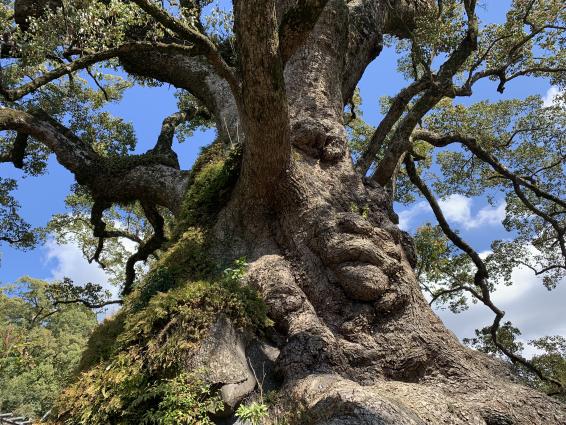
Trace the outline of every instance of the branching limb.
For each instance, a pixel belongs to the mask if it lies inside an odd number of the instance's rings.
[[[179,36],[194,44],[194,52],[205,56],[210,64],[212,65],[218,74],[228,82],[235,97],[238,97],[239,89],[239,84],[237,79],[230,68],[221,56],[217,48],[210,39],[200,32],[187,26],[183,23],[177,20],[163,9],[152,2],[148,0],[133,0],[138,6],[166,28],[172,31]]]
[[[135,266],[137,262],[146,261],[148,257],[162,246],[167,240],[164,231],[164,220],[155,206],[155,205],[147,203],[142,201],[142,207],[147,218],[154,230],[153,235],[145,242],[140,245],[137,252],[132,255],[127,261],[126,266],[126,277],[122,294],[125,295],[131,293],[135,279]]]
[[[386,138],[403,113],[404,113],[410,101],[428,86],[428,81],[424,80],[420,80],[413,83],[399,92],[393,99],[390,107],[386,115],[381,121],[372,136],[367,148],[360,157],[356,164],[356,168],[361,175],[365,176],[380,149],[382,148]]]
[[[165,154],[171,153],[176,128],[183,123],[195,119],[199,114],[202,118],[211,119],[210,115],[206,112],[193,107],[186,110],[177,112],[167,117],[163,121],[161,131],[155,146],[154,146],[153,151]]]
[[[477,48],[478,30],[478,24],[475,12],[476,0],[465,0],[464,5],[468,19],[466,35],[444,63],[440,67],[436,75],[431,76],[431,85],[416,102],[414,106],[398,125],[385,152],[384,157],[377,166],[372,179],[384,187],[389,182],[394,174],[395,169],[403,154],[409,150],[411,144],[410,137],[412,132],[426,114],[445,96],[454,96],[452,79],[459,71],[464,63]]]
[[[499,309],[492,301],[489,287],[487,282],[489,275],[485,264],[477,252],[469,245],[455,232],[451,228],[446,220],[442,211],[436,199],[428,187],[419,176],[411,156],[407,155],[405,158],[405,166],[410,180],[419,190],[428,202],[443,232],[452,243],[467,254],[476,267],[476,272],[474,276],[474,283],[481,290],[479,292],[468,286],[461,288],[467,290],[491,310],[495,315],[494,321],[489,329],[492,340],[495,346],[513,362],[520,364],[535,374],[542,380],[557,386],[561,392],[566,390],[561,382],[552,377],[547,376],[539,369],[530,362],[521,356],[514,353],[498,341],[498,331],[505,312]]]
[[[19,169],[23,168],[25,156],[25,151],[27,147],[29,135],[24,132],[18,132],[16,136],[15,140],[11,148],[6,152],[0,155],[0,163],[4,163],[11,162],[15,167]]]
[[[67,64],[47,72],[28,83],[14,89],[8,89],[0,85],[0,93],[7,101],[16,101],[33,92],[43,86],[63,76],[79,70],[85,69],[94,64],[131,53],[147,50],[147,51],[156,50],[166,52],[175,52],[193,56],[200,54],[191,47],[174,44],[142,42],[130,42],[117,47],[102,51],[85,55]]]
[[[65,130],[63,126],[48,119],[39,112],[33,114],[14,109],[6,108],[0,108],[0,130],[11,130],[30,135],[39,141],[43,143],[55,153],[59,162],[79,178],[86,171],[99,159],[98,156],[90,146],[75,137],[71,137],[70,132]]]
[[[452,143],[460,143],[465,146],[476,156],[483,161],[487,163],[498,173],[509,180],[529,189],[538,196],[546,199],[556,204],[566,208],[566,201],[555,196],[549,193],[530,181],[510,171],[492,155],[481,147],[475,138],[460,134],[455,133],[446,135],[442,135],[426,130],[420,129],[413,133],[414,140],[422,140],[427,142],[436,147],[444,147]]]
[[[560,247],[564,262],[564,266],[566,269],[566,242],[564,236],[566,232],[566,227],[561,226],[559,222],[549,215],[543,211],[538,208],[530,201],[522,190],[521,187],[517,181],[513,181],[513,187],[516,194],[521,201],[529,210],[535,214],[540,217],[552,226],[556,233],[556,237]]]
[[[105,264],[100,261],[100,256],[104,248],[104,243],[105,239],[114,238],[126,238],[139,244],[143,243],[142,239],[137,236],[125,231],[117,230],[112,230],[110,231],[106,230],[106,224],[103,220],[103,214],[105,210],[111,207],[111,203],[106,201],[101,201],[99,200],[94,202],[91,212],[91,216],[90,223],[93,227],[93,235],[98,238],[98,242],[96,250],[92,257],[88,259],[89,263],[96,262],[104,269],[107,268]]]

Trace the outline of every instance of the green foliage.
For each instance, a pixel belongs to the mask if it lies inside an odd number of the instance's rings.
[[[39,418],[50,409],[60,391],[70,382],[90,333],[96,324],[95,314],[90,310],[79,305],[54,306],[49,296],[50,284],[36,279],[25,278],[12,285],[0,289],[0,383],[0,411],[12,411],[20,415]]]
[[[176,286],[176,280],[174,274],[166,267],[157,267],[150,272],[137,287],[134,294],[130,298],[128,304],[132,311],[136,311],[145,307],[153,296],[160,292],[166,292]],[[189,256],[193,251],[189,249]]]
[[[209,413],[220,411],[225,407],[219,395],[213,395],[210,386],[197,374],[193,374],[181,373],[172,379],[166,380],[150,389],[149,394],[155,396],[161,400],[156,409],[146,412],[145,416],[141,423],[165,425],[190,425],[194,424],[213,425],[212,421],[209,417]]]
[[[215,270],[215,266],[212,263],[208,254],[206,233],[197,227],[190,227],[176,240],[172,246],[165,251],[156,265],[157,268],[166,267],[170,275],[178,281],[182,281],[188,279],[202,279],[211,276]]]
[[[32,248],[36,244],[39,237],[38,232],[31,229],[30,225],[23,220],[18,212],[20,205],[10,193],[17,188],[16,180],[0,178],[0,242],[9,242],[12,246],[24,249]]]
[[[178,221],[178,228],[182,230],[195,226],[206,228],[210,226],[217,213],[228,201],[238,175],[241,157],[241,152],[239,148],[227,153],[224,147],[218,140],[203,151],[191,171],[190,183],[182,205]]]
[[[551,377],[565,385],[566,383],[566,339],[562,336],[547,336],[527,342],[537,352],[530,360],[532,365],[542,372],[544,376]],[[497,336],[498,342],[504,345],[507,349],[516,354],[521,355],[524,349],[524,344],[517,339],[521,336],[521,332],[509,322],[505,322],[498,331]],[[564,394],[556,393],[557,388],[552,384],[541,379],[529,369],[519,364],[512,365],[518,375],[531,386],[547,393],[555,395],[564,401],[566,401]],[[465,339],[464,342],[473,347],[483,352],[494,355],[498,355],[498,351],[493,342],[488,327],[481,330],[476,330],[476,334],[475,338]]]
[[[529,344],[538,350],[539,354],[534,355],[532,359],[532,363],[547,376],[552,376],[564,385],[566,385],[566,339],[562,336],[547,336],[529,342]],[[531,384],[545,392],[550,393],[556,390],[553,386],[532,376],[530,378]],[[566,402],[566,394],[558,394],[557,397]]]
[[[417,254],[417,261],[416,274],[423,290],[436,302],[442,306],[446,305],[452,312],[457,313],[467,309],[470,301],[476,302],[475,298],[466,296],[467,292],[461,288],[466,287],[482,292],[474,283],[474,267],[468,256],[460,252],[446,237],[439,226],[434,226],[427,224],[418,228],[414,237],[414,241]]]
[[[87,342],[85,350],[82,353],[77,371],[81,372],[86,371],[103,362],[108,361],[117,348],[117,339],[124,329],[125,315],[124,310],[121,310],[112,317],[108,317],[94,329]]]
[[[219,280],[188,282],[167,292],[157,292],[141,310],[128,310],[123,326],[123,330],[116,339],[112,355],[106,360],[81,374],[77,382],[65,390],[58,403],[58,413],[60,420],[71,424],[196,423],[207,423],[208,414],[222,408],[221,403],[199,373],[184,374],[184,369],[191,357],[220,315],[227,316],[236,327],[257,332],[271,324],[266,314],[266,307],[255,291],[240,282],[246,266],[245,260],[238,260]],[[156,278],[167,278],[166,272],[161,272]]]
[[[520,330],[512,325],[511,322],[507,321],[501,325],[497,332],[497,341],[512,353],[519,353],[524,349],[524,345],[516,340],[521,334]],[[475,331],[476,337],[469,339],[465,338],[463,342],[483,352],[490,354],[498,354],[499,351],[493,342],[489,327],[486,327]]]
[[[253,402],[249,405],[241,404],[236,411],[236,416],[241,419],[245,421],[249,421],[253,425],[258,425],[262,423],[263,419],[267,418],[268,414],[268,408],[266,404],[257,402]]]

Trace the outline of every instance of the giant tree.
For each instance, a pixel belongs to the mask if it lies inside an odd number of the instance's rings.
[[[476,1],[382,0],[233,0],[232,13],[209,12],[209,1],[97,0],[4,1],[0,128],[8,131],[2,142],[1,160],[36,173],[49,151],[75,176],[74,216],[61,219],[54,227],[91,226],[90,259],[103,263],[106,242],[126,237],[139,245],[127,262],[123,283],[124,306],[113,329],[116,347],[95,358],[61,404],[60,419],[75,423],[135,423],[173,414],[187,423],[205,419],[221,397],[226,416],[261,383],[284,390],[272,409],[272,415],[301,423],[427,423],[498,424],[565,423],[566,411],[559,402],[522,384],[502,362],[462,346],[433,313],[421,289],[428,290],[434,300],[468,293],[491,309],[496,319],[484,332],[495,349],[545,382],[552,392],[562,392],[562,382],[519,356],[501,337],[503,312],[491,301],[491,269],[508,270],[514,266],[509,260],[530,261],[526,240],[538,250],[531,267],[555,283],[565,271],[565,231],[563,110],[559,104],[545,109],[539,99],[464,108],[456,100],[471,96],[478,81],[495,80],[500,93],[510,81],[526,76],[546,77],[563,87],[565,9],[560,1],[515,0],[502,25],[485,25],[478,20]],[[489,264],[449,226],[423,172],[435,149],[459,147],[442,151],[441,164],[452,180],[438,182],[436,190],[441,195],[457,185],[472,194],[487,186],[506,192],[509,208],[508,227],[518,229],[517,243],[499,243]],[[153,148],[141,155],[128,154],[132,133],[126,124],[100,110],[106,102],[117,100],[128,84],[110,74],[121,69],[139,84],[170,84],[180,89],[180,112],[166,118]],[[405,73],[410,83],[394,97],[384,102],[385,116],[375,130],[363,125],[356,116],[356,87],[368,65],[379,58],[384,42],[396,43],[403,57],[398,71]],[[407,194],[413,186],[430,202],[445,238],[465,256],[420,255],[419,269],[412,239],[397,227],[392,201]],[[176,129],[190,130],[199,125],[216,125],[217,137],[189,172],[181,169],[172,147]],[[137,233],[108,221],[124,218],[124,209],[141,218]],[[136,279],[135,265],[153,256],[155,264],[145,279]],[[441,279],[433,272],[441,262],[446,273]],[[170,396],[188,393],[183,401]]]

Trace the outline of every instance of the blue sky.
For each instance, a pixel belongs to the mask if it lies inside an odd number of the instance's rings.
[[[562,305],[566,297],[566,282],[550,294],[535,277],[525,270],[515,270],[516,286],[499,289],[494,297],[508,313],[509,318],[523,330],[525,340],[548,334],[566,334],[566,321],[562,313]],[[45,245],[28,252],[14,250],[5,245],[1,247],[0,283],[8,283],[24,275],[48,279],[59,279],[65,276],[71,277],[78,283],[106,281],[106,275],[96,265],[88,264],[74,245],[60,246],[49,240]],[[44,226],[52,214],[65,212],[64,199],[73,181],[72,175],[50,158],[47,175],[22,178],[21,172],[6,164],[0,164],[0,176],[17,178],[20,185],[16,195],[22,206],[21,214],[32,226]],[[109,111],[134,124],[138,141],[137,151],[142,152],[153,146],[160,129],[162,119],[177,110],[173,88],[167,86],[147,88],[137,86],[127,91],[122,102],[107,107]],[[462,236],[480,252],[488,249],[493,239],[508,237],[501,224],[504,207],[502,203],[490,206],[484,198],[470,199],[454,194],[442,202],[447,218],[460,231]],[[401,75],[395,72],[396,56],[393,49],[385,49],[377,60],[369,66],[359,86],[363,100],[364,118],[371,124],[378,124],[380,117],[378,100],[383,95],[395,95],[406,83]],[[534,94],[547,95],[551,89],[547,80],[530,78],[511,81],[503,94],[496,93],[494,82],[484,81],[478,84],[473,97],[463,102],[472,102],[488,99],[493,101],[512,98],[522,98]],[[471,336],[475,328],[484,326],[492,320],[490,314],[481,306],[477,306],[457,316],[443,311],[438,312],[459,337]],[[182,167],[188,169],[195,160],[200,148],[208,144],[214,136],[213,130],[197,134],[186,142],[175,146]],[[426,222],[435,222],[429,209],[419,200],[413,205],[397,208],[403,228],[409,231]],[[503,22],[510,0],[488,1],[489,7],[480,11],[487,22]]]

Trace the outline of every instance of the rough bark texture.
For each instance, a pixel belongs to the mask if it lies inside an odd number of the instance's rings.
[[[240,194],[256,190],[252,181],[239,191],[220,215],[215,227],[216,251],[220,260],[247,256],[251,263],[247,281],[261,292],[276,324],[277,336],[271,341],[280,351],[275,366],[283,381],[283,393],[290,396],[281,412],[303,411],[297,423],[328,424],[561,424],[566,422],[566,411],[560,403],[520,384],[503,363],[463,347],[432,311],[423,297],[413,272],[414,252],[409,238],[395,226],[387,210],[388,200],[384,189],[365,186],[353,167],[347,148],[342,120],[343,106],[364,68],[378,52],[381,33],[374,29],[393,25],[379,2],[345,2],[330,0],[309,37],[288,61],[285,70],[285,86],[289,109],[293,155],[287,180],[277,185],[279,203],[275,209],[259,207]]]

